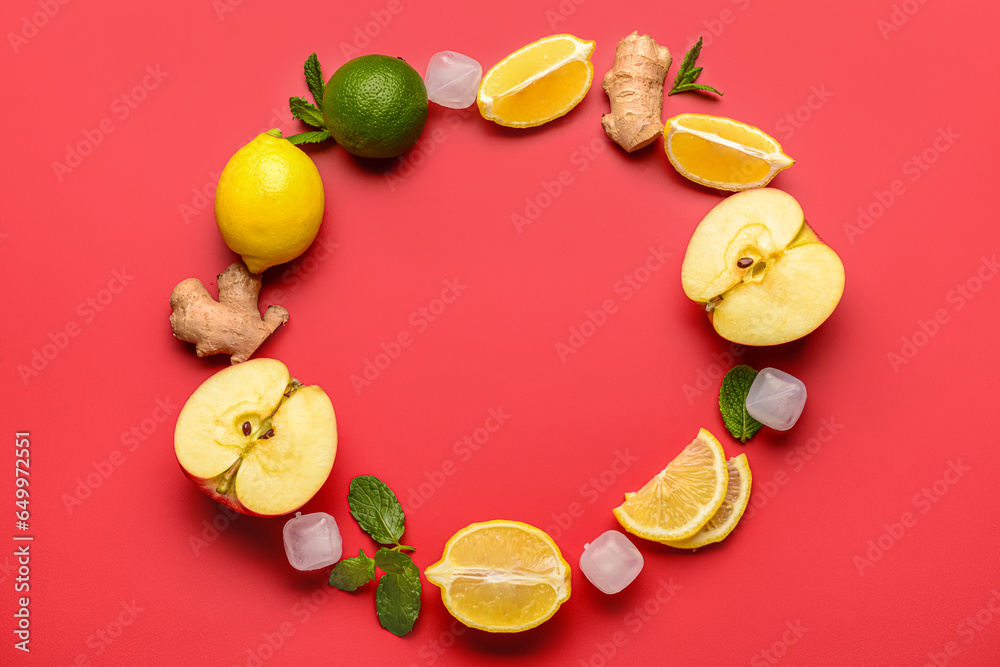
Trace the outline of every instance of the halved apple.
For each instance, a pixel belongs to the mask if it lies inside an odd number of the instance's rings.
[[[773,345],[795,340],[813,331],[830,316],[842,296],[845,280],[844,267],[838,255],[822,242],[805,220],[801,207],[791,195],[775,188],[758,188],[731,195],[713,208],[697,227],[689,243],[682,265],[682,286],[689,298],[704,305],[717,332],[728,340],[745,345]]]
[[[270,516],[286,514],[299,508],[315,495],[330,475],[337,449],[336,419],[330,400],[320,386],[304,386],[290,376],[288,369],[279,360],[259,358],[229,367],[208,378],[191,396],[182,409],[175,428],[175,453],[182,470],[205,493],[222,504],[244,514]]]

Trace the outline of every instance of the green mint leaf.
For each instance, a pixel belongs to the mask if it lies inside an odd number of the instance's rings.
[[[675,92],[683,92],[695,90],[698,91],[713,92],[722,96],[723,93],[710,86],[698,84],[684,84],[675,88]]]
[[[401,637],[410,632],[419,614],[421,586],[418,567],[405,555],[393,552],[410,563],[400,572],[388,572],[380,578],[376,592],[376,610],[381,626],[390,632]]]
[[[393,574],[403,574],[413,563],[412,559],[406,554],[394,549],[383,547],[376,552],[374,559],[375,564],[386,573]]]
[[[332,137],[329,132],[325,130],[319,131],[311,131],[297,134],[286,137],[286,139],[295,145],[310,143],[319,143]]]
[[[746,410],[745,403],[747,395],[758,371],[747,365],[740,365],[731,369],[724,377],[720,389],[719,400],[720,410],[726,426],[730,433],[743,444],[761,428],[762,424],[750,416]]]
[[[703,68],[694,65],[701,51],[703,42],[702,37],[699,36],[698,42],[688,51],[683,60],[674,81],[673,87],[668,95],[694,90],[713,92],[721,96],[724,94],[709,86],[699,85],[694,84],[696,80],[700,75]]]
[[[397,544],[404,531],[404,516],[402,508],[397,498],[391,489],[375,476],[358,476],[351,480],[348,498],[351,513],[364,531],[370,535],[375,542],[385,545]]]
[[[322,108],[325,85],[321,68],[316,53],[312,53],[306,60],[304,66],[304,72],[308,87],[316,103],[317,107]]]
[[[311,104],[304,97],[291,97],[289,100],[289,106],[293,116],[314,127],[321,128],[325,128],[325,125],[322,113],[317,107]]]
[[[375,578],[375,567],[376,561],[366,555],[362,548],[358,557],[343,559],[337,563],[331,572],[329,582],[331,586],[344,591],[354,591]]]

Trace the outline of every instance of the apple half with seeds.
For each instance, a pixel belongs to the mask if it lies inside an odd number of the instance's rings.
[[[316,494],[330,474],[337,450],[336,418],[331,402],[320,386],[304,386],[292,377],[284,364],[277,360],[260,358],[248,361],[225,369],[208,378],[190,397],[182,409],[175,428],[175,454],[184,473],[205,493],[222,504],[244,514],[260,516],[283,515],[298,509]]]
[[[689,298],[704,305],[715,330],[727,340],[746,345],[775,345],[795,340],[813,331],[831,315],[842,296],[845,282],[844,267],[838,255],[820,239],[806,222],[800,204],[789,193],[773,188],[760,188],[743,191],[728,197],[712,209],[698,225],[688,245],[682,266],[682,287]]]

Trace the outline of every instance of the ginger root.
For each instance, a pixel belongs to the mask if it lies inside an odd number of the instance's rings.
[[[602,116],[602,125],[609,137],[626,151],[631,152],[651,144],[662,132],[664,127],[661,118],[664,81],[672,60],[669,50],[657,44],[649,35],[639,35],[635,31],[621,40],[617,46],[612,68],[604,77],[602,85],[610,100],[611,113]]]
[[[258,297],[261,287],[261,276],[250,273],[242,263],[234,263],[218,276],[219,301],[215,301],[198,278],[189,278],[178,284],[171,293],[170,304],[173,312],[169,318],[174,336],[183,341],[195,343],[197,356],[202,357],[222,353],[231,355],[230,363],[234,365],[247,360],[253,353],[275,330],[289,319],[288,311],[281,306],[269,305],[262,319],[258,309]]]

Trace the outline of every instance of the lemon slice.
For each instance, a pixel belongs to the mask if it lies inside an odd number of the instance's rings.
[[[705,429],[701,429],[698,435],[667,467],[635,493],[627,495],[624,503],[612,511],[625,530],[643,538],[663,543],[686,539],[697,533],[717,511],[725,499],[728,486],[728,475],[725,454],[721,445],[715,437]]]
[[[467,626],[491,632],[518,632],[535,627],[550,618],[570,596],[570,567],[551,538],[539,528],[517,521],[496,520],[471,524],[459,531],[447,542],[441,559],[423,572],[428,581],[440,587],[444,605],[455,618]]]
[[[681,114],[668,120],[664,144],[667,157],[680,174],[693,181],[720,190],[737,191],[766,186],[781,171],[791,166],[795,162],[783,152],[778,142],[758,128],[727,118],[701,114]]]
[[[750,495],[752,477],[745,453],[727,460],[728,488],[723,502],[719,509],[695,535],[684,540],[666,542],[671,547],[686,549],[695,549],[725,539],[738,523],[747,506]]]
[[[481,82],[477,99],[478,107],[482,116],[503,126],[516,127],[533,127],[563,116],[582,100],[593,82],[593,65],[589,59],[595,47],[595,42],[583,40],[569,34],[559,34],[543,38],[518,50],[505,58],[486,73]]]

